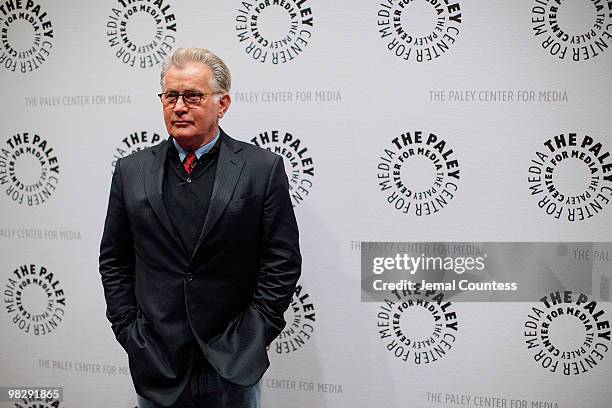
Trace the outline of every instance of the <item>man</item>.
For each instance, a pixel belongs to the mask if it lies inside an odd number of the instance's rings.
[[[142,407],[258,407],[260,394],[258,382],[269,365],[266,348],[285,326],[283,315],[290,302],[301,268],[297,225],[291,203],[282,158],[266,150],[232,139],[219,128],[219,122],[230,106],[230,73],[223,61],[207,49],[176,49],[164,62],[161,75],[163,114],[170,138],[158,145],[119,160],[115,167],[100,252],[100,270],[107,306],[107,315],[118,341],[127,352],[131,374]]]

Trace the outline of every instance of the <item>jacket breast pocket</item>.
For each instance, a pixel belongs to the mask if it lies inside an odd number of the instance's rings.
[[[226,208],[226,212],[239,212],[251,207],[254,205],[258,197],[259,196],[255,195],[249,197],[233,200],[229,202]]]

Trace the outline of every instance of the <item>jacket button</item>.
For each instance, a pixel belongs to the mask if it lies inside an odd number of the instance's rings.
[[[188,178],[186,179],[187,183],[191,183],[192,179],[191,181],[191,178]]]
[[[191,273],[187,273],[186,275],[185,273],[185,280],[189,282],[193,281],[193,275]]]

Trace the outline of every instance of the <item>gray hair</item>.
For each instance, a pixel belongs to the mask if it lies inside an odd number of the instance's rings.
[[[160,81],[161,86],[163,91],[164,85],[164,79],[167,72],[172,66],[182,67],[185,62],[197,62],[205,64],[211,69],[213,74],[210,85],[214,92],[229,93],[231,84],[231,75],[229,70],[223,60],[209,50],[202,48],[178,48],[165,58],[162,67]]]

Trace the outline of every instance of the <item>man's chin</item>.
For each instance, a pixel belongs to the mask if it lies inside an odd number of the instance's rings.
[[[188,149],[198,148],[201,144],[200,140],[201,138],[191,132],[173,131],[171,135],[183,148]]]
[[[195,139],[196,137],[192,129],[188,129],[184,127],[179,127],[181,128],[174,127],[170,133],[175,139],[180,140],[184,140],[186,141],[191,139]]]

